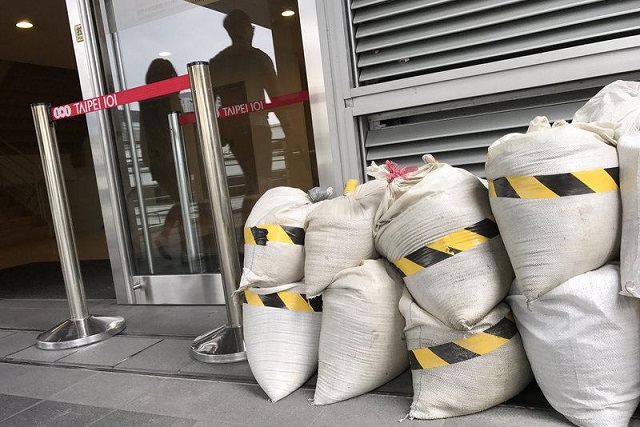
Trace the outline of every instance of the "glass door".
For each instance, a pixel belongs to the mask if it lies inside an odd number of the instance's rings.
[[[296,0],[207,1],[157,0],[105,0],[97,4],[102,22],[100,39],[109,90],[114,92],[164,80],[187,73],[187,64],[196,61],[209,61],[213,91],[218,107],[220,131],[239,247],[242,248],[242,227],[254,203],[269,188],[284,185],[308,190],[318,182],[307,89],[306,74]],[[223,302],[215,238],[211,217],[207,190],[195,124],[185,120],[193,109],[190,90],[131,104],[111,110],[115,149],[122,192],[120,199],[126,217],[129,247],[130,281],[121,285],[131,287],[138,304],[210,304]]]

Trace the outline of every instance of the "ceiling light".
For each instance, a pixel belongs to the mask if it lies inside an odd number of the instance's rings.
[[[172,55],[172,53],[168,51],[162,51],[161,53],[160,51],[158,55],[161,57],[168,57]]]
[[[34,25],[30,22],[26,20],[23,20],[16,23],[16,27],[23,29],[28,29],[33,28]]]
[[[295,11],[294,11],[290,9],[286,9],[280,14],[284,17],[290,17],[295,15]]]

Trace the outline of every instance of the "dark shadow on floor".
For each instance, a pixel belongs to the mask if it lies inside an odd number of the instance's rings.
[[[0,298],[13,299],[65,299],[66,295],[60,262],[38,262],[4,269],[0,270]],[[80,262],[86,299],[115,299],[115,292],[109,260],[87,260]]]

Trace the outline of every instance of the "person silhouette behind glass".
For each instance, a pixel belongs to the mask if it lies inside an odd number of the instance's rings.
[[[266,53],[252,46],[254,27],[249,16],[243,11],[235,9],[229,12],[223,21],[223,26],[231,39],[231,45],[221,51],[209,61],[213,89],[220,108],[256,101],[265,101],[265,90],[270,98],[279,95],[277,78],[272,60]],[[245,195],[242,208],[244,223],[257,199],[270,187],[272,159],[272,136],[266,110],[225,118],[219,121],[220,132],[223,143],[228,143],[243,172],[245,183]]]
[[[172,112],[180,110],[180,101],[177,92],[169,95],[140,102],[140,125],[143,159],[149,168],[152,177],[164,192],[169,195],[173,204],[166,216],[159,236],[155,242],[162,256],[168,259],[173,258],[167,246],[169,234],[173,228],[178,227],[181,240],[182,251],[184,254],[184,240],[179,203],[179,194],[170,133],[167,115]],[[177,76],[177,72],[169,60],[158,58],[151,61],[144,80],[148,84],[168,79]]]

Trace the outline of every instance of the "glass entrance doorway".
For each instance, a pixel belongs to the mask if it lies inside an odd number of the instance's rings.
[[[254,203],[269,188],[284,185],[307,190],[318,183],[307,89],[306,72],[296,0],[205,1],[129,0],[106,0],[97,3],[98,28],[108,91],[113,92],[164,80],[186,73],[188,62],[209,60],[213,90],[219,112],[219,123],[238,242],[242,249],[242,227]],[[222,302],[219,269],[212,223],[207,190],[195,125],[179,118],[193,110],[190,91],[130,104],[111,111],[111,121],[121,193],[120,198],[127,233],[130,279],[119,286],[130,287],[137,304],[209,304]]]

